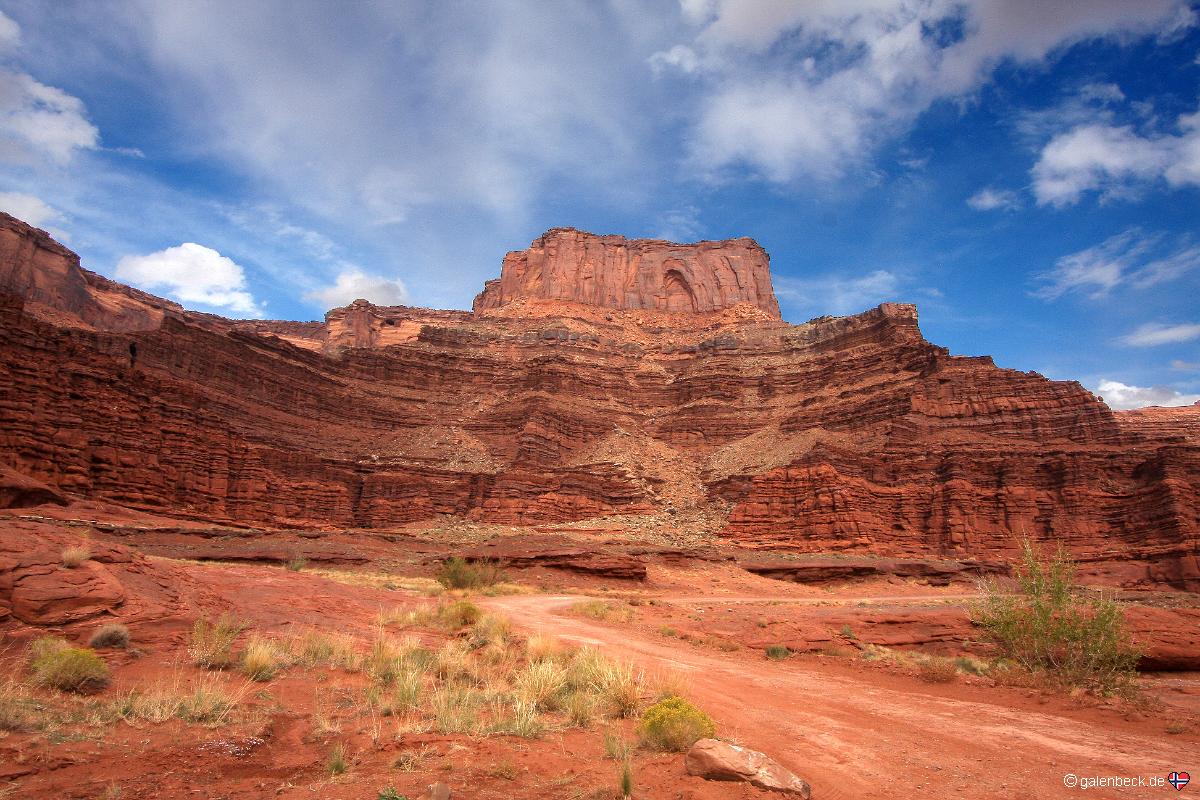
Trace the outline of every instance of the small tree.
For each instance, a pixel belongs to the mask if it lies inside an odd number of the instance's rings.
[[[1014,566],[1013,575],[1017,585],[1017,594],[1006,593],[996,581],[983,584],[983,598],[975,618],[998,646],[1002,655],[1029,672],[1045,674],[1060,685],[1085,688],[1104,694],[1132,689],[1136,676],[1136,666],[1140,653],[1133,645],[1126,630],[1122,613],[1116,602],[1104,597],[1085,597],[1076,583],[1077,568],[1061,545],[1052,558],[1045,559],[1037,547],[1027,538],[1022,540],[1020,563]]]

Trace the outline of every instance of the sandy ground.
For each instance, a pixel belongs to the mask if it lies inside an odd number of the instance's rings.
[[[689,676],[693,698],[719,721],[723,734],[769,754],[811,782],[816,798],[972,797],[981,798],[1149,797],[1153,794],[1101,789],[1073,791],[1064,786],[1065,775],[1154,777],[1196,766],[1196,737],[1165,735],[1161,719],[1127,719],[1111,709],[1075,706],[1071,703],[1003,688],[924,685],[910,678],[854,669],[842,659],[794,659],[776,663],[744,653],[720,654],[687,647],[635,628],[599,623],[565,612],[578,596],[534,596],[495,598],[486,603],[528,630],[551,634],[633,660],[651,670],[678,670]],[[660,602],[690,604],[698,598],[665,596]],[[755,597],[722,597],[719,602],[754,601]]]

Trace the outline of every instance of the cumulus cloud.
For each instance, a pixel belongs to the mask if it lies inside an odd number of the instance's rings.
[[[1167,344],[1187,342],[1200,337],[1200,323],[1187,323],[1168,325],[1157,323],[1148,323],[1142,325],[1132,332],[1121,338],[1122,342],[1128,345],[1139,347],[1147,347]]]
[[[35,196],[23,193],[13,192],[2,192],[0,196],[0,209],[35,227],[43,227],[47,224],[62,220],[63,216],[59,211]]]
[[[66,164],[76,150],[95,148],[99,140],[98,129],[88,121],[83,102],[57,88],[43,84],[24,72],[10,69],[0,69],[0,159],[12,162],[27,162],[43,156],[58,164]],[[20,42],[20,26],[0,11],[0,55],[16,49]]]
[[[1116,126],[1105,123],[1084,124],[1057,135],[1046,144],[1032,170],[1034,192],[1039,205],[1063,207],[1077,203],[1086,192],[1099,191],[1103,200],[1129,194],[1152,181],[1163,180],[1172,187],[1200,185],[1200,112],[1178,117],[1177,134],[1141,135],[1130,126]]]
[[[1097,245],[1059,258],[1052,269],[1037,275],[1040,286],[1031,293],[1044,300],[1054,300],[1068,293],[1082,293],[1092,299],[1102,298],[1119,286],[1125,285],[1137,289],[1144,289],[1176,279],[1200,266],[1200,246],[1193,245],[1186,239],[1171,246],[1164,234],[1148,234],[1135,227],[1114,236]]]
[[[967,199],[967,205],[976,210],[983,211],[1016,209],[1020,207],[1020,200],[1016,193],[1010,190],[996,189],[985,187]]]
[[[799,279],[779,277],[774,280],[774,287],[783,304],[811,313],[841,315],[860,312],[883,302],[896,301],[902,278],[895,273],[885,270],[876,270],[861,276],[828,275],[811,279]]]
[[[304,294],[305,299],[316,303],[327,309],[344,306],[358,299],[365,299],[377,305],[400,305],[407,301],[408,293],[403,283],[399,280],[376,275],[367,274],[358,269],[350,268],[339,273],[333,284]]]
[[[1116,380],[1102,380],[1092,391],[1101,396],[1113,410],[1123,410],[1154,406],[1174,407],[1191,405],[1200,402],[1200,394],[1185,394],[1166,386],[1146,387],[1125,384]]]
[[[264,316],[262,310],[248,290],[243,268],[231,259],[210,248],[194,243],[183,244],[145,255],[124,256],[116,265],[115,278],[150,291],[160,291],[185,305],[198,305],[226,312],[257,318]]]
[[[1135,4],[1113,0],[1084,3],[1062,0],[1023,4],[1018,12],[1001,0],[906,2],[882,0],[851,0],[847,2],[780,3],[775,0],[696,0],[684,4],[685,18],[702,27],[690,42],[659,51],[650,61],[661,71],[675,65],[682,72],[699,74],[708,87],[692,134],[691,151],[695,164],[714,170],[742,164],[777,182],[803,175],[832,177],[867,156],[887,138],[905,130],[936,100],[963,96],[977,88],[1000,62],[1037,63],[1059,47],[1093,37],[1158,33],[1181,26],[1181,0],[1148,0]],[[1111,100],[1120,89],[1097,85],[1087,89],[1096,99]]]

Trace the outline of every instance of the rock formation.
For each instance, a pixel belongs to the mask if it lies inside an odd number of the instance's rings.
[[[445,515],[522,525],[609,516],[608,529],[645,516],[679,514],[680,526],[707,519],[732,544],[747,548],[990,561],[1012,552],[1018,536],[1066,543],[1090,574],[1112,583],[1199,589],[1200,409],[1115,414],[1080,385],[995,367],[989,358],[955,357],[922,338],[914,307],[890,303],[857,315],[792,325],[780,321],[763,250],[748,239],[683,246],[555,229],[505,260],[502,275],[476,299],[476,313],[356,304],[329,312],[324,322],[233,321],[191,312],[82,270],[75,256],[41,232],[5,216],[0,219],[0,450],[1,500],[93,498],[183,518],[285,527],[392,528]]]
[[[476,313],[523,299],[562,300],[613,309],[647,309],[671,312],[712,312],[744,302],[756,306],[775,319],[780,319],[779,307],[772,288],[767,253],[750,238],[692,244],[678,244],[657,240],[629,240],[620,236],[598,236],[569,228],[552,228],[526,250],[511,252],[505,257],[500,279],[489,281],[473,303]]]

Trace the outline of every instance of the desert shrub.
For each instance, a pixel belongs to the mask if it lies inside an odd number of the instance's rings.
[[[781,645],[771,645],[765,648],[765,654],[768,659],[775,660],[781,660],[789,658],[793,652],[787,646]]]
[[[460,628],[475,624],[483,616],[483,612],[477,605],[466,600],[459,600],[440,608],[439,616],[443,623],[452,628]]]
[[[474,589],[493,585],[503,580],[503,572],[497,562],[486,561],[470,563],[457,556],[445,560],[434,577],[445,589]]]
[[[199,666],[211,669],[224,669],[234,663],[233,646],[237,636],[248,626],[229,613],[224,613],[214,622],[205,617],[197,619],[193,626],[188,650],[193,663]]]
[[[117,623],[107,623],[99,627],[92,635],[89,640],[89,646],[95,648],[124,648],[128,646],[130,639],[129,629],[124,625]]]
[[[66,548],[61,553],[61,562],[64,567],[69,568],[76,568],[92,557],[90,551],[86,546],[75,546]]]
[[[673,697],[658,702],[645,710],[637,727],[637,733],[642,744],[652,749],[676,752],[686,751],[698,740],[712,737],[715,732],[715,725],[707,714],[682,698]]]
[[[302,570],[307,566],[308,562],[307,558],[301,553],[297,551],[290,554],[289,558],[285,563],[285,568],[290,571],[297,572]]]
[[[29,668],[36,684],[64,691],[85,692],[97,690],[107,685],[109,673],[107,665],[91,649],[71,647],[66,641],[56,637],[42,637],[31,644]]]
[[[390,786],[380,790],[377,796],[377,800],[407,800],[407,796],[399,793],[399,791],[395,788]]]
[[[918,666],[918,677],[925,682],[934,683],[946,683],[953,682],[957,677],[957,667],[953,660],[934,658],[923,660]]]
[[[1131,643],[1121,610],[1115,602],[1103,597],[1085,597],[1076,584],[1076,566],[1061,547],[1051,559],[1045,559],[1032,542],[1027,539],[1022,542],[1021,561],[1012,570],[1018,591],[1012,595],[1004,593],[995,581],[984,584],[982,601],[976,611],[976,620],[998,646],[1002,656],[1013,661],[1022,669],[1047,676],[1052,682],[1063,686],[1086,688],[1102,694],[1133,689],[1139,651]]]

